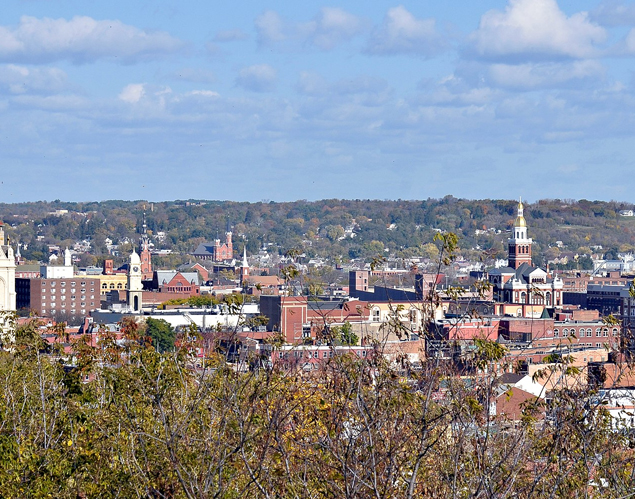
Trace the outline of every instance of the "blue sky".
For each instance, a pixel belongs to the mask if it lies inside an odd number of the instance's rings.
[[[574,198],[631,200],[635,184],[635,2],[620,1],[508,0],[436,2],[269,2],[38,0],[4,0],[0,22],[0,199],[4,202],[41,200],[172,199],[288,200],[334,198],[418,199],[450,195],[472,198]]]

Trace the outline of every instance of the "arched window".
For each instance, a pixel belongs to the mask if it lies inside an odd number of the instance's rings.
[[[545,296],[546,298],[546,304],[547,306],[551,306],[552,302],[552,296],[550,292],[547,292]]]
[[[569,331],[566,327],[564,330],[563,328],[563,337],[568,337],[569,333]]]
[[[554,337],[557,337],[555,338],[559,337],[559,329],[554,329]]]
[[[526,294],[527,293],[523,292],[521,294],[521,303],[526,303]]]

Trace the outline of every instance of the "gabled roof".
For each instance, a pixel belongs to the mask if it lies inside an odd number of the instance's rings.
[[[212,242],[205,242],[207,243],[202,243],[198,245],[198,246],[193,253],[195,255],[200,255],[213,256],[215,253],[215,244]]]

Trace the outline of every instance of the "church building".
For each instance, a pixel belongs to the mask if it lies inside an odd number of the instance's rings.
[[[233,259],[233,253],[232,232],[227,230],[225,242],[221,243],[221,239],[217,239],[212,242],[201,243],[192,254],[196,258],[204,260],[210,260],[214,262],[221,262],[231,260]]]
[[[0,221],[0,312],[9,311],[16,311],[15,271],[16,267],[14,251],[7,241],[5,245],[4,225]]]
[[[554,277],[544,270],[533,265],[531,256],[532,244],[532,239],[528,237],[528,230],[527,223],[524,217],[524,205],[519,202],[512,235],[508,240],[508,266],[492,270],[489,274],[489,280],[493,287],[494,299],[500,302],[516,304],[541,305],[549,308],[562,306],[563,281],[558,277]]]

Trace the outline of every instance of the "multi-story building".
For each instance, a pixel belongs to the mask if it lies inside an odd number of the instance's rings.
[[[20,278],[16,280],[17,307],[29,309],[40,315],[47,316],[53,316],[60,315],[78,317],[83,317],[91,311],[100,308],[100,300],[99,279],[92,276],[77,276],[69,278],[46,279],[42,278],[28,279]]]

